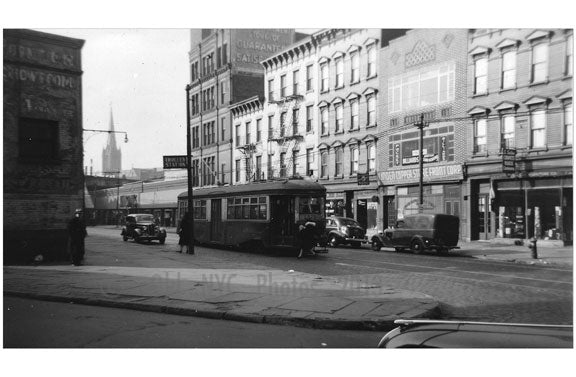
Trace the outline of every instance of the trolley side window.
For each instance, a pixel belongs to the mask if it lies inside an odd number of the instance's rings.
[[[207,218],[206,215],[206,200],[193,200],[193,218],[196,219],[201,219],[205,220]]]
[[[323,198],[319,197],[299,197],[299,214],[321,214],[323,211],[324,202],[323,204]]]
[[[247,220],[267,220],[267,197],[263,197],[241,197],[229,198],[227,201],[227,219],[232,220],[238,219]]]

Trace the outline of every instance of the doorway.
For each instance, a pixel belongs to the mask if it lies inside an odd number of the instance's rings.
[[[489,194],[478,194],[478,200],[477,207],[478,209],[477,214],[478,234],[479,240],[487,240],[492,238],[491,223],[491,214],[489,198]]]
[[[220,242],[222,241],[222,222],[221,203],[222,199],[211,199],[211,218],[210,227],[211,233],[210,240]]]

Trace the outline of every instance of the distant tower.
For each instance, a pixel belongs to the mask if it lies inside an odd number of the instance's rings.
[[[102,171],[104,175],[110,175],[115,176],[114,172],[121,172],[121,151],[119,147],[117,147],[115,133],[111,132],[108,135],[107,144],[105,148],[102,153]],[[110,120],[109,131],[115,131],[114,130],[114,124],[113,120],[112,109],[110,109]]]

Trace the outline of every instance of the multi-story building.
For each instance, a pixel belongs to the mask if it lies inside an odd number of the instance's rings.
[[[295,42],[296,34],[293,29],[196,29],[191,31],[191,49],[189,56],[191,74],[189,95],[190,105],[190,130],[192,149],[192,165],[193,187],[232,183],[233,165],[233,148],[231,115],[229,111],[229,105],[263,93],[264,71],[259,62],[276,53]]]
[[[374,200],[377,194],[377,162],[376,153],[378,138],[379,65],[378,56],[382,31],[378,29],[326,29],[313,34],[313,40],[318,45],[317,76],[318,103],[317,108],[318,156],[317,163],[319,182],[327,187],[327,213],[355,218],[366,228],[375,228],[377,220],[376,211],[377,204]]]
[[[318,95],[317,84],[317,46],[312,38],[308,37],[263,61],[265,72],[265,101],[262,114],[263,142],[257,150],[262,156],[265,166],[264,176],[268,179],[294,177],[294,176],[318,178],[316,163],[318,136],[316,116],[317,112],[316,108]]]
[[[5,29],[3,37],[3,197],[4,261],[27,262],[40,253],[46,259],[57,259],[66,258],[68,241],[67,224],[74,214],[75,210],[83,208],[84,194],[82,116],[82,84],[81,51],[84,41],[30,30],[15,30]]]
[[[396,220],[407,214],[422,212],[437,212],[458,215],[461,220],[460,234],[463,238],[467,237],[468,216],[465,210],[465,198],[463,163],[467,157],[466,142],[467,133],[466,110],[467,29],[414,29],[408,31],[402,36],[383,44],[380,54],[379,79],[384,100],[379,102],[379,133],[378,150],[379,200],[381,204],[379,212],[383,228],[394,225]],[[422,151],[422,203],[420,203],[420,147]],[[423,120],[422,135],[416,125]]]
[[[469,32],[467,96],[469,120],[464,124],[468,131],[466,169],[469,184],[468,201],[470,208],[470,239],[509,238],[513,239],[533,237],[567,243],[572,243],[572,167],[573,113],[572,95],[573,87],[573,30],[553,29],[474,29]]]

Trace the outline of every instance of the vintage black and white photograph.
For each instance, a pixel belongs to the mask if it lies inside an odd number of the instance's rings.
[[[303,24],[279,16],[290,3],[253,2],[248,13],[233,14],[238,4],[217,3],[177,8],[177,2],[155,3],[161,14],[175,14],[177,22],[159,25],[122,18],[107,1],[84,26],[76,22],[12,21],[4,14],[3,37],[3,354],[23,357],[37,350],[125,350],[142,365],[148,356],[131,352],[155,350],[165,360],[172,356],[200,362],[204,351],[224,350],[209,365],[227,364],[221,357],[241,357],[243,350],[256,360],[269,353],[283,361],[258,370],[276,374],[384,372],[388,363],[395,373],[431,373],[412,359],[423,357],[434,375],[480,375],[483,365],[443,369],[441,361],[467,349],[465,356],[482,365],[495,355],[523,362],[504,366],[505,373],[551,371],[545,359],[566,361],[573,356],[573,111],[574,29],[566,17],[526,18],[526,22],[475,17],[473,9],[486,2],[458,3],[463,16],[453,22],[412,19],[410,7],[389,14],[385,3],[367,2],[379,16],[363,19],[306,18]],[[489,1],[481,14],[495,13],[499,3]],[[306,14],[306,2],[299,2],[294,14]],[[299,358],[314,362],[307,373]],[[58,352],[62,363],[73,355]],[[113,25],[99,23],[110,14]],[[134,9],[119,7],[124,15]],[[225,20],[213,16],[225,11]]]

